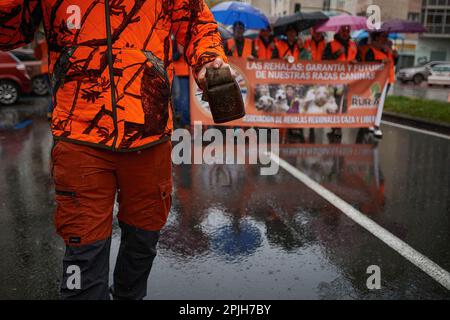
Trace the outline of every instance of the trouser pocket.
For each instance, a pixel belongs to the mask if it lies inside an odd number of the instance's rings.
[[[54,220],[57,233],[63,238],[67,245],[79,245],[86,237],[86,228],[90,223],[88,216],[83,212],[80,200],[75,192],[71,191],[55,189],[55,196],[57,205]]]
[[[163,214],[167,220],[168,213],[169,214],[172,202],[172,182],[170,181],[166,181],[161,183],[160,182],[159,187],[160,195],[162,203]]]
[[[56,207],[54,221],[57,233],[70,245],[86,245],[110,237],[112,229],[112,214],[116,189],[114,170],[109,159],[105,158],[104,151],[89,147],[76,145],[62,141],[55,146],[52,156],[54,161],[53,176],[55,188]]]

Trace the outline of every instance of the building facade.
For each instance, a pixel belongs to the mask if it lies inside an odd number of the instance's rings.
[[[272,16],[271,5],[271,0],[242,0],[242,2],[246,2],[259,9],[267,16]]]
[[[324,10],[324,5],[326,5],[327,1],[321,0],[305,0],[301,1],[295,0],[271,0],[271,8],[273,16],[281,16],[293,14],[300,11],[317,11]]]
[[[330,11],[334,12],[351,14],[355,14],[358,1],[359,0],[304,0],[300,1],[296,0],[271,0],[271,10],[272,14],[276,16],[280,16],[289,15],[299,11],[305,11],[303,12],[314,11]]]
[[[421,3],[421,15],[420,20],[427,29],[427,33],[425,33],[420,36],[416,55],[416,63],[424,61],[450,61],[450,0],[423,0]]]

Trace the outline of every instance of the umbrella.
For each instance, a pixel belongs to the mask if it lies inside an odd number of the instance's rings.
[[[247,29],[261,29],[266,28],[269,24],[268,18],[259,10],[255,8],[249,4],[240,2],[232,1],[227,1],[214,6],[211,10],[216,20],[221,23],[227,25],[232,25],[238,21],[242,21]]]
[[[361,30],[353,32],[352,37],[353,39],[357,40],[361,40],[369,37],[369,33],[367,31],[363,30]],[[402,40],[406,38],[402,35],[398,33],[390,33],[388,37],[392,40]]]
[[[427,31],[427,29],[421,24],[417,22],[402,20],[391,20],[382,24],[382,26],[380,30],[381,31],[392,33],[423,33]]]
[[[356,16],[344,15],[338,16],[332,16],[325,22],[316,28],[316,31],[321,32],[326,32],[330,31],[337,32],[343,26],[350,26],[354,30],[358,30],[367,29],[367,17]]]
[[[238,227],[230,225],[227,225],[220,228],[211,236],[211,246],[212,250],[226,257],[226,258],[231,259],[242,256],[247,256],[252,254],[262,245],[262,238],[260,230],[255,226],[246,221],[240,221]]]
[[[274,32],[276,35],[285,34],[288,27],[292,25],[295,26],[298,32],[308,29],[316,25],[321,22],[324,22],[330,18],[322,12],[316,12],[302,13],[300,12],[293,15],[285,16],[277,19],[274,25]]]
[[[399,33],[390,33],[388,36],[389,39],[394,40],[404,40],[406,39],[405,36]]]

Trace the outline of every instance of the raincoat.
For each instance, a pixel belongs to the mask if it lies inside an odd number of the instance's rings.
[[[219,57],[226,61],[217,24],[203,0],[88,0],[73,1],[59,0],[0,0],[0,50],[10,50],[32,42],[36,30],[43,21],[49,52],[49,71],[52,83],[54,109],[51,129],[55,138],[71,142],[85,144],[115,151],[127,151],[138,150],[168,140],[172,131],[172,112],[170,107],[172,70],[172,33],[178,43],[184,47],[186,60],[196,75],[203,65]]]

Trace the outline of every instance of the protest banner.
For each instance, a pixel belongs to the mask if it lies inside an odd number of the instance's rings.
[[[382,96],[388,82],[389,74],[389,64],[367,63],[317,62],[303,61],[299,63],[291,64],[282,60],[258,61],[252,61],[236,58],[230,58],[230,65],[237,71],[237,80],[241,88],[245,103],[246,116],[242,119],[225,124],[229,126],[250,127],[306,128],[347,127],[370,127],[374,125],[378,109],[383,107],[383,101]],[[208,103],[202,100],[202,92],[191,76],[191,122],[200,121],[206,125],[214,125],[209,108]]]

